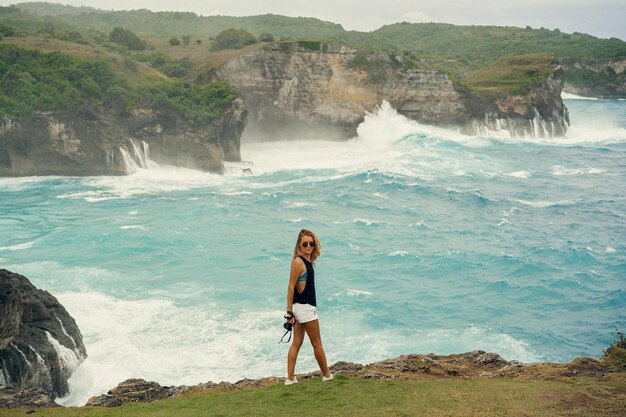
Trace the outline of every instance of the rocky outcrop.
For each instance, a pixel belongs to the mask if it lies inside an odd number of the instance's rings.
[[[525,364],[515,361],[507,361],[497,354],[478,350],[465,353],[447,355],[423,354],[409,354],[364,365],[356,363],[340,361],[329,367],[333,374],[366,379],[399,380],[420,380],[438,378],[468,379],[473,378],[494,378],[552,380],[570,380],[577,377],[586,377],[599,380],[604,380],[613,375],[622,379],[626,368],[605,358],[598,360],[590,358],[578,358],[569,363],[547,363]],[[163,387],[157,383],[134,379],[125,381],[104,395],[93,397],[87,402],[87,406],[113,407],[129,402],[147,402],[176,397],[191,390],[226,390],[254,388],[283,383],[285,378],[270,377],[258,379],[244,379],[234,383],[224,382],[217,383],[209,382],[195,386]],[[299,380],[303,380],[321,377],[320,370],[296,376]]]
[[[0,385],[0,408],[45,408],[60,407],[60,405],[56,404],[51,396],[41,388],[33,388],[22,390],[10,387]]]
[[[534,135],[545,137],[563,135],[569,123],[566,109],[561,101],[562,73],[556,70],[543,85],[534,87],[527,95],[506,97],[497,100],[488,100],[469,93],[454,83],[446,73],[414,68],[404,57],[381,53],[366,53],[341,45],[296,42],[292,43],[277,43],[240,56],[215,70],[214,77],[227,81],[237,87],[249,112],[249,126],[245,133],[247,138],[269,140],[299,138],[353,138],[367,110],[371,111],[385,99],[400,113],[422,123],[455,128],[470,134],[499,129],[509,131],[513,136]]]
[[[604,99],[613,99],[626,98],[626,58],[621,58],[612,59],[571,59],[563,62],[563,67],[565,71],[565,82],[563,90],[568,93],[575,94],[580,96]]]
[[[512,137],[525,137],[548,138],[564,136],[570,123],[569,118],[569,113],[560,96],[564,82],[562,68],[556,68],[555,72],[549,75],[547,79],[540,84],[531,88],[526,95],[508,95],[497,97],[493,103],[482,101],[478,103],[473,111],[474,117],[467,121],[462,131],[468,134],[487,134],[500,131],[508,131]]]
[[[140,108],[123,112],[115,109],[91,106],[75,112],[38,112],[28,117],[0,119],[0,176],[59,175],[123,175],[131,172],[138,166],[145,167],[150,160],[157,163],[191,168],[214,172],[222,172],[224,160],[240,161],[239,142],[246,120],[246,112],[241,99],[234,99],[213,123],[199,126],[191,126],[174,110],[167,108]]]
[[[114,407],[129,402],[149,402],[176,397],[192,389],[186,386],[174,387],[161,387],[158,383],[141,379],[130,379],[121,383],[106,394],[90,398],[86,405],[87,406]]]
[[[69,392],[67,381],[71,374],[87,356],[81,333],[74,320],[60,303],[50,293],[35,288],[25,276],[22,276],[0,268],[0,384],[19,390],[39,389],[52,398],[65,395]],[[3,395],[8,396],[8,391],[4,390]],[[35,396],[39,396],[38,391],[34,391]],[[32,398],[29,393],[25,398]],[[31,401],[40,402],[36,399]]]

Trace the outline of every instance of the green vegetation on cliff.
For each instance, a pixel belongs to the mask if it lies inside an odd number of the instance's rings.
[[[212,51],[217,51],[227,49],[240,49],[245,46],[257,43],[257,39],[252,34],[245,30],[230,28],[219,33],[215,38],[211,47]]]
[[[33,50],[27,50],[11,45],[0,45],[0,115],[25,115],[35,110],[51,111],[77,108],[87,102],[100,103],[118,98],[122,91],[110,66],[102,61],[88,61],[56,52],[46,54]]]
[[[201,84],[194,84],[154,77],[128,76],[115,70],[109,63],[103,60],[89,60],[57,52],[45,53],[12,45],[0,45],[0,116],[24,116],[36,111],[74,110],[86,105],[118,106],[122,109],[130,109],[145,106],[167,106],[177,110],[191,124],[206,124],[219,115],[222,109],[236,97],[236,90],[226,83],[220,82]]]
[[[528,93],[532,87],[538,85],[547,79],[550,74],[554,71],[555,64],[553,59],[550,55],[542,54],[531,54],[527,55],[508,57],[498,61],[494,64],[481,69],[473,73],[468,77],[463,80],[463,84],[471,91],[488,96],[495,96],[508,93],[515,95]]]
[[[373,32],[346,31],[339,25],[315,19],[268,15],[241,17],[215,16],[199,16],[194,13],[170,12],[152,12],[148,10],[111,11],[46,3],[22,3],[17,6],[0,7],[0,43],[12,42],[29,49],[36,42],[36,49],[47,51],[59,50],[69,55],[115,62],[114,66],[124,65],[117,73],[132,84],[139,78],[145,78],[147,69],[152,69],[156,78],[172,78],[189,82],[209,78],[207,72],[240,54],[258,48],[256,36],[265,41],[278,40],[285,54],[293,52],[293,40],[301,49],[324,52],[328,43],[339,43],[361,49],[363,56],[370,52],[382,52],[402,71],[408,69],[438,70],[448,74],[456,86],[488,96],[499,94],[522,94],[545,77],[546,67],[533,62],[521,63],[530,55],[553,56],[562,61],[626,58],[626,42],[615,38],[603,39],[580,33],[568,34],[555,30],[509,27],[477,26],[462,26],[434,23],[401,23],[385,26]],[[626,81],[626,74],[607,70],[584,69],[571,65],[564,72],[567,82],[575,87],[622,86]],[[370,82],[380,82],[375,62],[364,61],[360,65],[357,58],[353,66],[367,68],[372,74]],[[91,48],[77,48],[71,44],[85,45]]]
[[[317,43],[340,43],[367,51],[382,52],[400,56],[410,56],[409,63],[414,68],[439,70],[451,75],[456,80],[462,80],[477,71],[494,64],[499,60],[509,56],[533,54],[548,54],[561,60],[610,59],[626,59],[626,42],[616,38],[602,39],[583,33],[563,33],[559,29],[483,26],[462,26],[440,23],[398,23],[384,26],[372,32],[346,31],[341,25],[312,18],[278,16],[272,14],[242,17],[220,16],[200,16],[194,13],[178,12],[153,12],[145,9],[128,11],[109,11],[91,8],[32,2],[0,9],[0,24],[10,25],[27,34],[45,34],[53,38],[106,44],[108,35],[115,27],[131,29],[148,42],[148,49],[161,49],[156,43],[160,39],[178,39],[182,36],[193,37],[199,45],[214,51],[245,47],[255,36],[264,41],[300,41],[314,47]],[[624,79],[597,71],[588,70],[566,70],[565,77],[571,85],[592,87],[616,82],[623,86]],[[190,76],[190,72],[177,71],[177,77]],[[241,36],[243,32],[251,34],[245,39]],[[223,61],[218,59],[208,65],[213,65]],[[184,56],[171,56],[176,61]],[[189,46],[184,41],[182,50]],[[191,51],[187,56],[193,61]]]

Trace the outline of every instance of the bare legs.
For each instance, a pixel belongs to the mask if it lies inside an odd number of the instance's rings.
[[[327,365],[326,356],[322,344],[319,325],[319,320],[314,320],[303,324],[297,323],[294,327],[294,333],[291,347],[290,347],[288,355],[288,379],[293,380],[295,371],[296,359],[303,342],[305,331],[308,336],[313,347],[315,357],[322,373],[326,377],[330,377],[330,372]]]
[[[298,353],[303,342],[305,332],[301,324],[295,322],[293,329],[293,336],[292,343],[289,349],[288,354],[288,379],[293,380],[294,378],[295,366],[297,358]]]

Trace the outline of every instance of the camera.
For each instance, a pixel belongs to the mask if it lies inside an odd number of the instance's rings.
[[[292,329],[292,324],[288,323],[290,322],[285,322],[283,325],[284,329],[288,330],[286,331],[291,331]]]

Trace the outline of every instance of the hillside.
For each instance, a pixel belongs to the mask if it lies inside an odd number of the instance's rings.
[[[85,31],[107,31],[116,26],[128,27],[143,35],[164,35],[187,34],[194,36],[213,37],[226,28],[235,27],[244,29],[257,36],[265,31],[271,33],[277,38],[303,39],[326,41],[338,41],[354,47],[376,49],[389,49],[441,56],[458,60],[470,68],[477,68],[505,56],[532,53],[549,53],[564,58],[617,58],[626,56],[626,42],[616,38],[602,39],[583,33],[569,34],[556,30],[510,27],[484,26],[462,26],[440,23],[398,23],[384,26],[372,32],[345,31],[341,25],[312,18],[265,15],[241,17],[221,16],[200,16],[194,13],[170,12],[152,12],[148,10],[112,11],[38,3],[20,3],[18,8],[29,11],[40,19],[56,24],[81,27]]]

